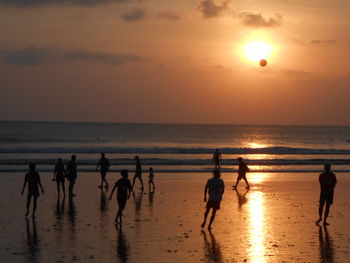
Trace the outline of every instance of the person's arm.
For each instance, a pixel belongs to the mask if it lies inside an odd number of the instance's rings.
[[[222,161],[222,157],[221,153],[219,153],[219,157],[220,163]]]
[[[27,176],[25,176],[25,178],[24,183],[22,188],[21,195],[23,195],[27,182]]]
[[[127,199],[129,199],[131,194],[132,188],[130,181],[129,180],[128,189],[128,195]]]
[[[204,190],[204,202],[208,201],[207,200],[208,184],[209,183],[207,183]]]
[[[108,172],[110,168],[110,164],[107,158],[107,168],[106,166],[107,170]]]
[[[225,187],[224,182],[222,185],[221,192],[222,197],[223,196]]]
[[[52,181],[55,181],[57,174],[57,165],[56,165],[54,170],[53,177]]]
[[[100,161],[99,161],[95,170],[96,172],[100,166]]]
[[[117,186],[116,184],[115,184],[112,190],[110,195],[109,200],[111,200],[114,192]]]
[[[336,175],[334,173],[334,182],[333,187],[334,189],[337,183]]]
[[[40,176],[38,173],[38,183],[41,189],[42,193],[43,194],[44,194],[44,190],[42,185],[41,182]]]

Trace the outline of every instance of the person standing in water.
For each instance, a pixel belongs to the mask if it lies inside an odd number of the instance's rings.
[[[142,169],[141,162],[138,156],[135,156],[136,163],[136,167],[135,176],[133,178],[132,188],[134,188],[134,186],[136,178],[138,178],[140,180],[141,184],[141,188],[142,190],[144,189],[142,177]]]
[[[100,188],[102,189],[103,188],[103,184],[105,181],[105,188],[108,189],[108,183],[106,179],[107,171],[108,173],[110,165],[108,159],[106,158],[104,153],[102,153],[98,164],[96,168],[96,172],[100,166],[101,182],[101,183],[99,187]]]
[[[248,166],[244,162],[242,157],[239,157],[238,160],[239,166],[238,170],[238,174],[236,184],[232,187],[235,189],[236,189],[239,182],[242,178],[244,180],[247,186],[246,187],[248,190],[250,187],[250,186],[246,177],[246,174],[249,170]]]
[[[61,158],[59,158],[55,166],[54,175],[52,181],[56,181],[57,187],[57,194],[60,195],[60,185],[62,186],[62,190],[65,197],[65,170],[64,165]]]
[[[122,224],[122,213],[126,205],[126,201],[130,198],[130,194],[132,189],[130,181],[128,178],[128,171],[125,169],[121,171],[121,174],[122,178],[117,181],[114,186],[112,190],[110,195],[109,200],[111,200],[114,192],[117,187],[117,192],[118,210],[116,215],[115,222],[117,224]]]
[[[67,179],[69,182],[69,197],[73,197],[76,196],[73,192],[77,177],[77,168],[76,159],[76,155],[72,155],[71,157],[71,161],[68,162],[66,168],[66,175]]]
[[[335,174],[331,172],[331,165],[329,164],[325,164],[324,167],[324,171],[319,177],[319,181],[321,189],[320,196],[319,205],[320,203],[319,210],[319,219],[315,222],[318,224],[322,221],[323,209],[326,203],[326,207],[323,220],[324,225],[329,225],[328,221],[327,220],[329,213],[331,204],[333,204],[334,190],[335,187],[337,182]]]
[[[35,218],[35,214],[37,205],[37,199],[39,196],[39,187],[41,188],[42,194],[44,194],[44,190],[42,186],[39,174],[36,170],[36,165],[33,163],[29,165],[29,171],[25,176],[25,178],[21,193],[22,196],[27,184],[28,184],[27,202],[26,207],[26,212],[25,216],[27,217],[29,213],[30,205],[32,197],[33,199],[33,210],[32,217]]]
[[[154,180],[154,172],[152,167],[150,167],[149,170],[149,177],[148,175],[149,181],[149,191],[150,193],[154,193],[155,189]],[[151,192],[151,185],[153,186],[153,190]]]
[[[206,210],[204,214],[204,220],[202,224],[201,225],[202,229],[205,226],[208,214],[209,214],[210,209],[212,209],[212,214],[209,222],[208,229],[211,230],[211,226],[215,218],[217,210],[221,209],[220,208],[220,204],[222,200],[222,196],[224,193],[224,189],[225,187],[224,182],[220,177],[220,172],[217,168],[213,172],[213,178],[212,178],[208,180],[204,190],[204,202],[208,203],[206,205]],[[209,191],[209,197],[208,202],[207,199],[207,194]]]
[[[221,152],[220,154],[219,149],[216,149],[216,150],[213,155],[213,159],[212,159],[215,166],[215,169],[219,169],[220,167],[220,166],[222,159]]]

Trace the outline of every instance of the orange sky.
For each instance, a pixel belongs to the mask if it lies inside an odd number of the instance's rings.
[[[0,120],[94,121],[105,122],[161,122],[186,123],[278,124],[303,124],[350,125],[349,109],[350,79],[350,36],[349,1],[301,0],[242,0],[230,1],[196,0],[163,1],[157,0],[10,0],[0,0]],[[255,40],[264,41],[272,45],[273,49],[266,68],[262,68],[244,56],[244,45]]]

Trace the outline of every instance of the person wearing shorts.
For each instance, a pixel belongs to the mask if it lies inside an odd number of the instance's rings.
[[[239,157],[238,160],[239,166],[238,170],[238,174],[236,184],[232,187],[235,189],[237,188],[239,181],[243,179],[245,182],[247,186],[246,187],[248,190],[250,187],[250,186],[246,177],[246,174],[249,170],[248,166],[245,164],[242,157]]]
[[[39,174],[36,170],[36,165],[33,163],[29,165],[29,171],[25,176],[25,178],[23,186],[21,193],[23,195],[26,186],[28,183],[27,203],[26,208],[26,212],[25,216],[27,217],[29,213],[30,205],[32,197],[33,199],[33,211],[32,216],[34,219],[37,205],[37,199],[39,196],[39,187],[41,188],[42,194],[44,194],[44,190],[42,186]]]
[[[210,209],[212,209],[212,214],[209,222],[208,229],[211,230],[211,226],[215,218],[217,210],[221,209],[220,208],[220,204],[222,199],[222,195],[224,194],[224,189],[225,187],[224,182],[220,177],[220,172],[217,168],[213,172],[213,178],[212,178],[208,180],[204,190],[204,202],[207,202],[206,206],[206,209],[204,215],[204,220],[202,224],[201,225],[202,229],[205,226],[208,214],[209,214]],[[209,193],[209,197],[208,202],[207,199],[207,193]]]
[[[102,153],[98,164],[96,168],[96,172],[100,167],[101,183],[98,187],[102,189],[103,187],[103,183],[105,183],[105,188],[108,189],[108,183],[106,179],[107,172],[109,171],[110,165],[108,159],[106,158],[104,153]]]
[[[52,181],[56,181],[57,187],[57,192],[59,196],[60,194],[60,185],[62,186],[62,190],[65,197],[65,170],[63,162],[61,158],[59,158],[55,166],[54,175]]]
[[[324,166],[324,170],[325,170],[319,177],[320,188],[321,188],[319,204],[319,219],[315,222],[318,224],[322,221],[323,211],[324,205],[326,205],[323,221],[324,225],[330,225],[327,221],[328,215],[329,215],[330,207],[333,204],[334,190],[335,187],[337,182],[335,174],[331,172],[331,165],[329,164],[325,164]]]
[[[121,174],[122,178],[117,181],[114,186],[111,192],[109,199],[110,201],[112,198],[112,196],[116,188],[117,190],[117,194],[118,210],[116,215],[115,222],[117,224],[122,224],[122,213],[125,208],[127,200],[130,198],[130,194],[132,189],[130,181],[128,178],[128,171],[125,169],[121,171]]]
[[[141,184],[141,188],[142,190],[144,189],[142,177],[142,168],[140,158],[137,156],[135,156],[136,165],[135,174],[133,178],[132,188],[134,188],[134,185],[137,177],[139,179]]]

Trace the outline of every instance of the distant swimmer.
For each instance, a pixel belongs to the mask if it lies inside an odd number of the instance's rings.
[[[69,182],[69,197],[73,197],[75,196],[74,192],[73,192],[77,177],[77,168],[76,159],[76,155],[72,155],[71,157],[71,161],[68,162],[66,166],[66,175],[67,179]]]
[[[220,154],[219,149],[216,149],[216,150],[213,155],[213,159],[212,159],[216,169],[220,168],[220,166],[222,159],[221,152]]]
[[[154,178],[155,175],[154,174],[153,168],[151,166],[149,169],[149,177],[148,175],[149,181],[149,191],[150,193],[154,193],[155,189]],[[151,192],[151,185],[153,186],[153,190]]]
[[[249,189],[250,187],[250,186],[246,177],[246,174],[249,170],[248,166],[245,164],[242,157],[239,157],[238,160],[239,165],[238,172],[237,180],[235,186],[232,187],[235,189],[236,189],[239,182],[242,178],[244,180],[247,186],[246,188]]]
[[[105,188],[108,189],[108,183],[106,179],[107,172],[109,171],[110,165],[110,164],[107,158],[106,158],[104,153],[102,153],[98,164],[96,168],[96,172],[100,167],[101,182],[100,186],[98,187],[102,189],[103,188],[103,184],[105,181]]]
[[[121,171],[121,174],[122,178],[117,181],[114,186],[112,190],[110,195],[109,200],[111,200],[114,192],[117,187],[117,192],[118,210],[116,215],[115,222],[117,224],[122,224],[122,213],[126,205],[126,201],[130,198],[130,194],[132,189],[130,181],[128,178],[128,172],[126,169]]]
[[[33,211],[32,216],[34,219],[37,205],[37,199],[39,196],[39,186],[40,186],[42,194],[44,194],[44,190],[42,186],[39,174],[36,170],[36,165],[33,163],[29,165],[29,171],[25,176],[25,178],[23,186],[21,193],[22,196],[23,194],[26,186],[28,183],[27,203],[26,208],[26,212],[25,216],[27,217],[29,213],[30,205],[32,197],[33,197]]]
[[[319,210],[319,219],[315,222],[318,224],[322,221],[323,209],[323,208],[326,203],[326,207],[323,220],[324,225],[329,225],[327,221],[331,204],[333,204],[334,189],[337,183],[336,176],[335,174],[331,172],[331,165],[329,164],[325,164],[324,166],[324,170],[325,170],[319,177],[319,181],[321,189],[320,196],[319,205],[320,203]]]
[[[213,172],[213,177],[207,181],[207,183],[204,190],[204,202],[207,202],[206,207],[206,210],[204,214],[204,220],[202,224],[201,225],[202,229],[205,226],[208,214],[209,214],[210,209],[212,209],[212,214],[209,222],[208,229],[211,230],[211,226],[215,218],[216,213],[220,208],[220,204],[222,200],[222,196],[224,193],[224,189],[225,187],[224,182],[220,177],[220,172],[217,168]],[[207,199],[207,192],[209,192],[209,197],[208,202]]]
[[[57,194],[60,195],[60,185],[62,186],[62,190],[65,197],[65,170],[64,165],[61,158],[59,158],[55,166],[54,172],[54,176],[52,180],[57,182]]]
[[[136,167],[135,174],[133,178],[132,188],[134,188],[134,186],[136,178],[138,178],[140,180],[141,184],[141,188],[142,190],[144,189],[142,177],[142,169],[141,162],[138,156],[135,156],[136,163]]]

